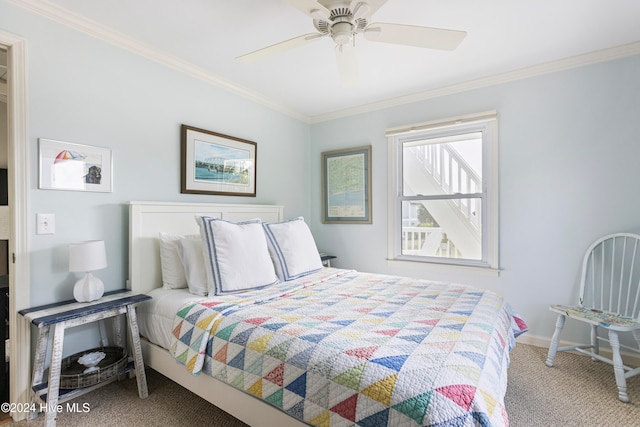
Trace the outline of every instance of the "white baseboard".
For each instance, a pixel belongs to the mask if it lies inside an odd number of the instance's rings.
[[[540,347],[548,348],[550,344],[550,338],[538,336],[526,333],[518,337],[516,341],[519,343]]]
[[[542,337],[526,333],[517,338],[517,343],[520,343],[549,349],[551,339],[548,337]],[[624,364],[631,367],[636,367],[640,366],[640,354],[636,354],[623,351],[621,353]],[[569,346],[574,346],[580,344],[575,342],[561,340],[559,344],[560,347]],[[600,348],[600,354],[606,357],[611,357],[611,351],[605,347]],[[572,353],[581,354],[577,352]]]

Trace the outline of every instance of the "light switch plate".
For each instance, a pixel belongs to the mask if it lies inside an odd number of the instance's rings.
[[[36,234],[55,234],[55,214],[51,213],[43,214],[37,213],[37,219]]]

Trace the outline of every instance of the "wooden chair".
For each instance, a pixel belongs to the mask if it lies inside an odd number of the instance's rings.
[[[595,241],[588,249],[584,257],[581,276],[578,306],[552,305],[548,308],[558,315],[546,362],[546,366],[552,366],[557,351],[570,351],[575,350],[588,355],[594,360],[602,361],[613,365],[618,392],[619,401],[628,402],[626,379],[640,374],[640,368],[633,369],[624,365],[620,353],[620,348],[640,353],[640,324],[638,319],[640,310],[640,235],[628,233],[618,233],[605,236]],[[590,325],[590,344],[562,347],[558,348],[560,336],[567,317]],[[631,332],[637,344],[633,347],[620,344],[619,332]],[[599,341],[609,342],[613,358],[610,359],[599,354],[600,347]],[[607,330],[608,339],[604,334]]]

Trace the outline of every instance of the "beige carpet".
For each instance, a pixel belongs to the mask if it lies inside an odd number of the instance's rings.
[[[587,357],[564,353],[558,354],[555,368],[549,368],[544,365],[546,358],[546,349],[519,344],[512,353],[506,402],[511,426],[568,426],[614,426],[625,427],[640,426],[640,377],[635,377],[628,381],[631,403],[625,404],[618,400],[612,369],[608,364],[593,362]],[[134,379],[114,383],[74,400],[81,406],[87,403],[88,413],[63,413],[59,415],[57,425],[61,427],[90,426],[203,426],[236,427],[245,425],[152,370],[147,373],[149,396],[145,401],[137,397],[136,383]],[[21,426],[44,425],[42,413],[36,420],[29,422],[9,423],[1,426]]]
[[[511,426],[544,426],[589,427],[604,426],[629,427],[640,426],[640,377],[634,377],[627,380],[628,392],[631,402],[626,404],[619,401],[612,367],[605,363],[592,361],[589,357],[567,353],[558,353],[552,369],[545,366],[548,349],[518,344],[512,353],[505,401]]]

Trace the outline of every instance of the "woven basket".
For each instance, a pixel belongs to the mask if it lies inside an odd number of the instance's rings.
[[[109,347],[100,347],[74,354],[63,359],[61,363],[60,389],[75,389],[91,386],[107,380],[117,375],[126,367],[128,358],[125,349],[120,347],[111,346]],[[106,357],[96,365],[98,369],[90,372],[84,372],[87,368],[77,361],[84,355],[93,352],[104,352]]]

